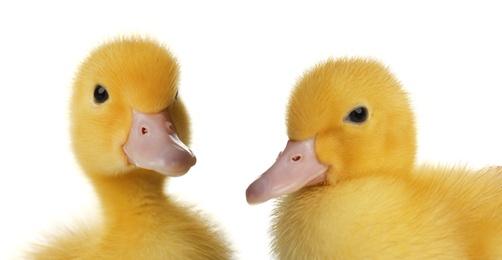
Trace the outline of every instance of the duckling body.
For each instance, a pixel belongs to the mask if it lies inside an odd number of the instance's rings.
[[[131,172],[130,176],[108,177],[94,181],[101,198],[110,198],[101,200],[105,215],[104,222],[100,225],[86,229],[77,230],[56,238],[52,243],[44,247],[36,254],[35,259],[229,259],[229,251],[220,234],[214,230],[200,214],[200,213],[178,204],[162,193],[163,182],[157,172]]]
[[[280,196],[273,213],[272,236],[272,253],[279,259],[500,259],[502,253],[502,175],[495,169],[470,170],[464,167],[447,167],[428,165],[416,165],[415,160],[416,146],[414,120],[407,96],[391,73],[377,61],[361,59],[327,60],[308,71],[293,90],[288,107],[287,121],[289,142],[275,164],[247,188],[248,203],[258,203]]]
[[[337,183],[336,187],[326,185],[308,187],[279,199],[273,214],[274,218],[271,231],[273,235],[272,251],[280,259],[499,259],[502,251],[499,246],[502,241],[502,233],[500,229],[500,220],[502,204],[500,198],[493,198],[493,194],[502,192],[496,184],[501,182],[500,176],[484,171],[474,173],[465,169],[424,167],[418,170],[418,174],[440,174],[445,178],[432,180],[428,178],[404,178],[394,175],[387,176],[380,174],[349,181]],[[474,190],[468,188],[467,184],[479,187]],[[458,174],[465,174],[463,178],[457,178]],[[487,202],[491,198],[495,200]]]
[[[195,164],[195,158],[186,145],[190,140],[189,122],[186,110],[178,95],[177,78],[178,70],[176,62],[169,52],[154,40],[137,37],[117,39],[98,48],[88,57],[81,67],[74,84],[71,115],[73,147],[76,158],[95,189],[102,206],[102,222],[88,224],[49,239],[46,243],[39,245],[32,255],[33,259],[230,259],[231,251],[220,232],[198,212],[177,202],[163,192],[167,176],[181,176]]]

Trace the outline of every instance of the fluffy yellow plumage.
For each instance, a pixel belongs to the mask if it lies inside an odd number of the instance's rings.
[[[462,167],[447,167],[415,164],[416,147],[414,118],[408,98],[397,80],[384,66],[373,60],[355,58],[351,59],[328,60],[309,70],[297,84],[290,98],[287,114],[287,124],[290,141],[273,166],[248,188],[247,195],[249,203],[257,203],[286,194],[290,194],[279,199],[273,214],[273,224],[271,229],[273,254],[279,259],[502,259],[502,175],[498,168],[472,170]]]
[[[190,136],[188,115],[178,93],[177,79],[179,70],[176,61],[168,50],[152,39],[137,37],[122,37],[107,43],[94,50],[81,66],[74,83],[71,104],[71,131],[75,156],[94,186],[102,205],[103,221],[89,227],[80,227],[49,240],[47,244],[39,245],[31,257],[37,259],[230,259],[231,251],[219,232],[197,212],[175,202],[163,192],[165,176],[178,176],[184,174],[195,162],[195,157],[185,145],[189,143]],[[170,151],[165,147],[174,147]]]

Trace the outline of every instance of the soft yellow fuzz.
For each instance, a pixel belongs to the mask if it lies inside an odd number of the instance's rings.
[[[289,139],[304,140],[315,136],[316,155],[321,162],[330,166],[326,183],[318,186],[304,188],[279,200],[275,209],[271,233],[273,237],[272,250],[274,255],[282,259],[502,259],[502,171],[494,167],[476,171],[458,167],[415,165],[416,145],[414,119],[407,95],[393,75],[379,63],[373,60],[355,58],[351,59],[328,60],[308,71],[293,90],[288,107],[287,122]],[[366,122],[358,124],[344,121],[349,112],[360,105],[368,108],[369,116]]]
[[[47,244],[39,245],[32,255],[33,259],[229,259],[232,253],[220,233],[195,210],[178,204],[163,192],[165,177],[155,172],[130,165],[122,148],[127,139],[132,120],[132,110],[147,113],[155,113],[168,109],[170,115],[179,137],[185,144],[189,143],[190,136],[188,115],[180,98],[176,98],[177,92],[178,65],[172,55],[161,45],[152,39],[137,37],[122,37],[107,43],[94,50],[81,66],[74,83],[71,104],[71,130],[74,152],[78,161],[94,186],[101,202],[104,221],[88,228],[80,227],[58,236],[48,239]],[[108,90],[110,97],[106,103],[96,104],[93,97],[94,89],[98,83]]]

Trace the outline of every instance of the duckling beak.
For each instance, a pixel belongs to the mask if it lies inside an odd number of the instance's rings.
[[[127,156],[130,163],[142,168],[153,170],[162,174],[169,176],[180,176],[184,174],[196,163],[196,159],[192,152],[178,137],[167,110],[156,114],[145,114],[133,110],[133,119],[127,142],[123,145],[123,149]]]
[[[288,141],[286,148],[279,156],[274,164],[254,182],[250,185],[246,191],[247,202],[250,204],[259,204],[276,197],[294,192],[306,186],[314,185],[325,180],[328,167],[320,163],[316,156],[314,145],[315,137],[304,141]]]

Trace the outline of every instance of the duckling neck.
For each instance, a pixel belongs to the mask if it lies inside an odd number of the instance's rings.
[[[167,198],[163,191],[165,181],[165,177],[155,172],[144,170],[138,170],[129,173],[117,176],[100,176],[91,178],[102,205],[105,221],[118,222],[124,222],[130,224],[139,221],[144,221],[144,216],[152,216],[162,210],[167,202]]]

